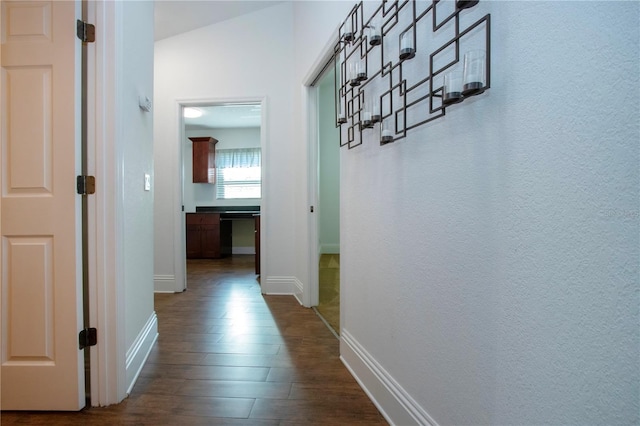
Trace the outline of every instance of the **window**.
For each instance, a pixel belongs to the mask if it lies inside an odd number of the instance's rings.
[[[261,152],[260,148],[246,148],[244,149],[224,149],[216,151],[217,195],[217,199],[242,199],[261,198]]]

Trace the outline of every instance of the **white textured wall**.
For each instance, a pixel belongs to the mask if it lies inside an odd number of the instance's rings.
[[[332,69],[323,78],[318,85],[319,121],[319,135],[318,139],[319,151],[319,239],[322,253],[339,253],[340,235],[340,225],[339,221],[340,209],[340,162],[339,131],[336,127],[334,78],[335,73]]]
[[[155,47],[155,168],[164,172],[156,175],[155,212],[156,243],[155,247],[156,275],[171,277],[180,273],[180,265],[174,265],[174,246],[182,244],[168,229],[174,229],[173,219],[180,210],[181,202],[173,188],[178,186],[180,146],[178,102],[188,100],[228,100],[238,98],[266,99],[266,144],[263,148],[264,171],[262,214],[263,237],[266,243],[262,268],[263,276],[290,277],[295,276],[294,245],[294,187],[295,183],[294,152],[295,146],[292,131],[293,103],[293,6],[288,2],[266,9],[156,42]]]
[[[123,40],[127,41],[122,47],[120,78],[121,99],[119,112],[122,125],[122,145],[124,162],[122,171],[124,178],[122,192],[124,212],[124,238],[123,242],[124,260],[126,344],[129,349],[153,313],[153,272],[154,264],[153,191],[144,191],[144,173],[150,174],[153,182],[153,114],[142,111],[138,105],[138,95],[144,95],[153,99],[153,2],[124,2],[123,7]]]
[[[451,108],[444,118],[409,133],[408,138],[382,148],[371,135],[360,148],[343,151],[341,214],[343,316],[340,324],[422,409],[440,425],[487,424],[549,424],[592,425],[639,424],[639,168],[639,67],[639,2],[480,2],[478,11],[492,12],[492,87],[486,94]]]

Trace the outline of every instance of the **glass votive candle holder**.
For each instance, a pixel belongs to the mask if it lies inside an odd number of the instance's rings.
[[[400,52],[399,57],[401,60],[410,59],[415,57],[415,49],[413,35],[413,31],[410,29],[400,35]]]
[[[370,46],[371,45],[380,45],[382,41],[381,27],[381,23],[379,19],[374,19],[376,20],[372,20],[368,27],[369,27],[368,36]]]
[[[370,101],[371,118],[372,123],[376,123],[381,121],[380,109],[379,100],[376,98]]]
[[[364,110],[362,114],[361,128],[369,128],[373,127],[373,124],[371,120],[371,112],[370,110]]]
[[[367,76],[365,63],[366,62],[362,59],[357,62],[356,63],[356,77],[358,81],[363,81],[367,80]]]
[[[484,92],[486,83],[485,70],[485,52],[482,50],[475,50],[466,53],[464,57],[463,82],[462,96],[472,96]]]
[[[353,41],[354,37],[354,33],[352,24],[351,20],[351,16],[349,16],[345,22],[343,28],[343,38],[346,42],[350,42]]]
[[[358,86],[360,85],[360,81],[358,78],[358,63],[352,61],[349,65],[349,74],[348,72],[350,84],[353,88],[353,86]]]
[[[462,76],[457,71],[452,71],[445,74],[443,80],[443,84],[442,105],[449,105],[457,103],[463,101],[462,89],[463,85],[463,81]]]
[[[384,124],[379,127],[381,128],[380,135],[380,144],[383,145],[393,142],[393,134],[391,130],[385,125]]]
[[[338,103],[336,107],[337,111],[337,123],[339,124],[343,124],[347,122],[346,116],[343,110],[342,105],[341,103]]]

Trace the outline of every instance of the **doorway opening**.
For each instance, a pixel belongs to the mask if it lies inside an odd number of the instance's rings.
[[[181,156],[182,184],[182,238],[184,250],[180,252],[180,259],[187,269],[189,263],[222,262],[233,265],[235,260],[245,268],[248,261],[253,264],[256,275],[260,275],[260,219],[264,163],[262,159],[264,102],[260,100],[208,102],[182,104]],[[188,285],[185,278],[184,289]]]
[[[317,163],[317,194],[318,216],[317,220],[318,274],[318,300],[317,311],[336,334],[340,334],[340,178],[340,139],[339,130],[336,126],[335,89],[334,81],[336,70],[332,65],[326,70],[317,83]]]

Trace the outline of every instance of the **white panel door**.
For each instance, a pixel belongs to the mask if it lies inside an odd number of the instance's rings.
[[[1,409],[7,410],[77,410],[85,406],[83,353],[78,347],[78,331],[82,329],[80,199],[75,190],[75,178],[79,171],[79,78],[80,41],[76,37],[76,20],[80,11],[78,1],[2,1],[0,31],[1,77],[0,96],[2,116],[0,126],[1,150],[0,172],[1,278]]]

